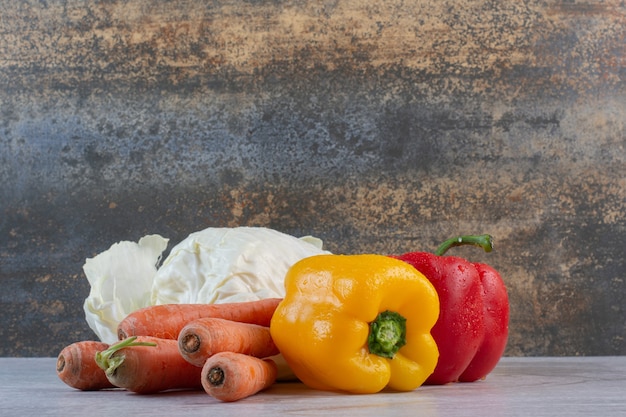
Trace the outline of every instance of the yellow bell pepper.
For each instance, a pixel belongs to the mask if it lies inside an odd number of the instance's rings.
[[[290,268],[285,279],[286,294],[274,313],[270,327],[273,340],[295,375],[306,385],[315,389],[356,393],[375,393],[387,387],[394,390],[410,391],[419,387],[434,370],[438,359],[438,348],[430,332],[439,315],[439,299],[436,291],[428,279],[406,262],[381,255],[317,255],[303,259]]]

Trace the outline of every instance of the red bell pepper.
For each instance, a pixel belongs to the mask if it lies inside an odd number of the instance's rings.
[[[463,236],[447,240],[433,254],[426,252],[414,252],[392,257],[400,259],[412,265],[429,279],[437,291],[440,299],[440,315],[431,332],[439,349],[439,361],[434,371],[425,383],[433,385],[459,381],[470,382],[485,378],[496,366],[504,351],[508,337],[509,305],[506,287],[498,272],[487,264],[473,263],[458,257],[443,255],[450,247],[467,244],[480,245],[487,253],[492,250],[492,238],[488,234],[479,236]]]

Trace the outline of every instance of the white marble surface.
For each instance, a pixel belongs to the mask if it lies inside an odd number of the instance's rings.
[[[56,377],[54,358],[0,358],[0,416],[85,416],[89,417],[108,416],[120,417],[163,416],[240,416],[251,415],[256,417],[281,415],[324,416],[413,416],[444,417],[563,416],[626,416],[626,356],[620,357],[554,358],[503,358],[497,368],[484,381],[442,386],[424,386],[410,393],[385,392],[372,395],[354,395],[330,393],[311,390],[298,383],[278,384],[263,393],[235,403],[220,403],[201,391],[189,392],[173,392],[147,396],[142,396],[119,390],[92,392],[79,392],[65,385]]]

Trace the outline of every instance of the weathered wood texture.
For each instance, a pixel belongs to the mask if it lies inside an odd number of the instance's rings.
[[[458,255],[490,263],[501,272],[509,288],[512,312],[508,355],[626,355],[626,262],[626,7],[623,1],[485,0],[433,1],[360,0],[334,1],[3,1],[0,19],[0,356],[56,355],[64,344],[93,336],[83,318],[82,303],[89,290],[81,269],[85,259],[124,239],[135,240],[147,233],[159,233],[177,242],[192,232],[210,226],[263,225],[296,235],[311,234],[321,237],[331,251],[392,253],[434,249],[440,241],[459,233],[492,233],[497,250],[487,255],[474,248],[455,248]]]

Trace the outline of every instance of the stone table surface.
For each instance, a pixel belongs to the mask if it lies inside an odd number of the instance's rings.
[[[529,358],[505,357],[486,380],[473,383],[463,383],[440,386],[423,386],[415,391],[406,393],[386,392],[370,395],[355,395],[331,393],[312,390],[299,383],[280,383],[257,395],[234,403],[221,403],[200,391],[182,391],[143,396],[120,390],[81,392],[64,385],[55,375],[55,358],[0,358],[0,416],[30,415],[47,416],[134,416],[190,416],[253,415],[257,416],[296,415],[334,416],[347,415],[372,416],[464,416],[569,416],[626,416],[626,356],[614,357],[541,357]]]

